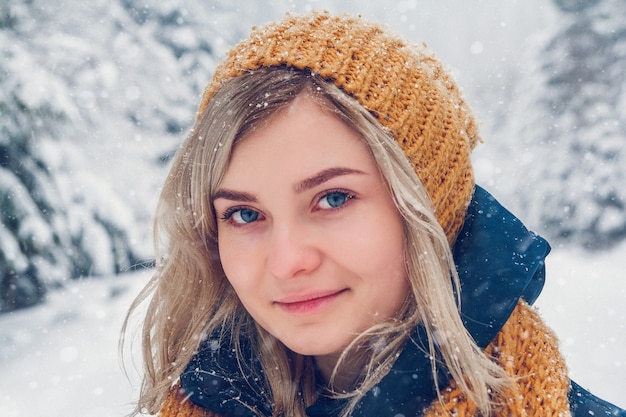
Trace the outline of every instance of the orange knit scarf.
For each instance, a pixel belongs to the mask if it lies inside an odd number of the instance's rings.
[[[570,417],[568,397],[570,384],[566,365],[559,351],[557,340],[553,333],[543,322],[535,310],[524,302],[520,301],[510,318],[486,350],[515,380],[515,384],[506,394],[506,398],[498,401],[498,405],[493,414],[497,416]],[[425,413],[425,417],[453,416],[458,417],[477,417],[481,415],[475,404],[469,401],[453,381],[449,387],[443,391],[440,400],[434,402]],[[178,390],[174,388],[168,397],[158,416],[163,417],[219,417],[219,415],[196,406],[186,399]]]

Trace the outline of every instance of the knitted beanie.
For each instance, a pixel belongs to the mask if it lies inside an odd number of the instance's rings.
[[[476,123],[457,86],[438,60],[424,46],[412,45],[389,33],[382,27],[359,18],[345,15],[334,16],[326,12],[317,12],[304,16],[288,15],[282,20],[253,30],[249,37],[234,47],[217,69],[212,80],[204,91],[198,115],[205,110],[212,96],[225,80],[262,67],[276,67],[283,66],[309,70],[332,82],[355,99],[375,116],[380,123],[389,129],[411,163],[431,198],[437,218],[447,236],[449,243],[453,243],[463,223],[465,213],[474,189],[474,183],[470,152],[479,140]]]

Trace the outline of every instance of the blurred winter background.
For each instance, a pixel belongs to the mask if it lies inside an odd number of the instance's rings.
[[[94,0],[90,1],[0,0],[0,416],[120,416],[130,411],[129,403],[136,397],[139,377],[131,362],[127,377],[118,365],[117,340],[123,317],[132,299],[149,277],[151,260],[150,218],[171,156],[191,126],[200,92],[228,47],[245,35],[251,26],[281,17],[287,11],[299,12],[317,8],[356,13],[384,23],[413,41],[425,41],[451,69],[481,121],[484,142],[474,155],[478,180],[535,230],[551,240],[554,250],[548,261],[548,284],[538,303],[545,318],[558,333],[574,379],[601,396],[626,408],[626,2],[622,0],[533,0],[520,1],[406,0],[393,2],[256,0],[226,1]]]

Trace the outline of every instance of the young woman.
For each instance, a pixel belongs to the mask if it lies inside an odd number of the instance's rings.
[[[257,30],[230,52],[205,90],[194,129],[179,150],[161,195],[155,221],[157,268],[154,276],[130,310],[150,297],[143,330],[143,351],[146,371],[136,412],[173,416],[267,416],[570,415],[624,415],[621,410],[592,396],[570,381],[555,338],[530,306],[542,288],[548,244],[525,227],[473,181],[470,152],[479,140],[476,124],[456,85],[436,59],[423,47],[409,45],[378,26],[352,17],[317,13],[289,17]]]

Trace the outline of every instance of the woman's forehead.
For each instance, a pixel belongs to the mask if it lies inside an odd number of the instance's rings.
[[[361,136],[352,128],[333,114],[322,108],[308,96],[304,95],[294,100],[289,106],[277,113],[263,126],[248,133],[235,145],[222,183],[243,180],[249,181],[249,177],[270,173],[274,171],[290,174],[300,173],[304,176],[310,176],[324,169],[341,166],[352,167],[365,163],[370,166],[375,165]]]

